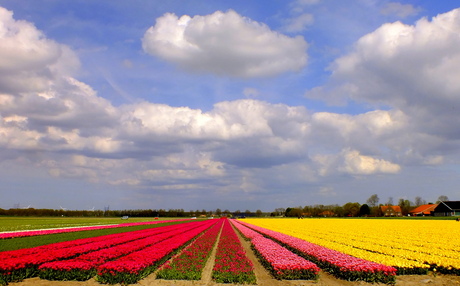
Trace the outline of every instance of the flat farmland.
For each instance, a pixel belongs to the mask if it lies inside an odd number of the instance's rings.
[[[323,268],[319,271],[318,276],[314,279],[307,280],[299,279],[306,271],[294,273],[291,271],[298,271],[291,265],[280,267],[292,267],[288,271],[283,274],[282,278],[275,279],[276,274],[273,270],[273,266],[267,268],[267,260],[263,258],[263,248],[254,248],[257,240],[248,235],[249,231],[259,236],[265,231],[267,231],[267,238],[270,230],[277,229],[276,233],[283,235],[286,233],[293,237],[303,237],[302,239],[316,243],[320,245],[319,241],[323,240],[329,242],[324,244],[325,249],[333,249],[345,253],[347,250],[343,248],[339,250],[332,244],[328,241],[343,241],[336,238],[341,236],[345,244],[349,244],[354,241],[363,248],[370,248],[363,242],[368,239],[380,242],[376,245],[384,244],[391,245],[395,248],[393,244],[385,243],[385,239],[389,239],[390,233],[394,234],[390,237],[400,237],[405,234],[398,230],[398,223],[403,220],[382,220],[382,226],[376,219],[371,225],[376,228],[372,231],[366,229],[365,222],[370,220],[361,220],[345,219],[341,220],[325,219],[255,219],[231,220],[215,220],[194,220],[192,224],[189,224],[192,220],[185,221],[188,223],[179,223],[175,225],[167,225],[131,232],[139,237],[127,239],[125,244],[113,243],[113,245],[124,245],[124,251],[127,253],[122,255],[116,253],[115,258],[121,261],[120,257],[126,261],[131,263],[137,259],[144,260],[144,256],[134,255],[134,250],[127,251],[129,244],[143,251],[149,249],[148,245],[153,244],[158,245],[151,249],[168,247],[172,242],[157,244],[152,238],[159,231],[154,228],[165,229],[169,228],[174,232],[180,231],[173,237],[183,237],[182,233],[189,232],[189,237],[196,237],[193,239],[185,238],[181,241],[177,242],[177,245],[182,245],[186,248],[178,247],[179,250],[169,257],[165,256],[165,260],[148,271],[137,281],[130,283],[122,283],[126,284],[149,285],[178,285],[182,286],[191,285],[241,285],[245,282],[231,282],[223,283],[215,280],[216,262],[216,252],[219,253],[218,247],[224,247],[230,243],[227,242],[219,245],[217,242],[224,238],[223,236],[228,237],[228,227],[232,226],[235,231],[236,237],[236,242],[241,245],[243,252],[251,265],[257,282],[246,282],[250,285],[278,285],[282,286],[293,285],[329,285],[333,286],[346,285],[385,285],[383,282],[347,281],[330,274],[327,269]],[[59,271],[55,271],[60,264],[74,265],[70,263],[75,260],[79,262],[84,261],[85,256],[98,258],[109,257],[114,254],[108,252],[112,246],[105,245],[98,250],[94,249],[94,254],[92,257],[90,252],[83,253],[67,257],[63,256],[58,259],[53,258],[48,262],[41,262],[40,271],[42,272],[36,276],[29,277],[21,281],[9,281],[8,285],[24,285],[28,286],[37,285],[88,285],[92,286],[101,285],[101,279],[96,272],[83,281],[54,281],[43,278],[43,270],[49,270],[46,275],[55,275],[63,277]],[[200,241],[199,237],[204,237],[207,235],[214,235],[213,243],[209,243],[209,237],[205,248],[208,248],[206,261],[199,270],[200,276],[198,280],[170,280],[158,279],[157,275],[164,265],[175,265],[172,261],[179,260],[178,256],[183,255],[189,249],[193,249],[192,245]],[[398,275],[394,281],[385,284],[393,284],[402,286],[421,285],[460,285],[460,278],[455,271],[455,265],[447,265],[441,266],[433,266],[435,265],[414,267],[421,271],[417,275],[413,274]],[[126,222],[119,219],[100,220],[89,218],[91,224],[85,224],[85,219],[72,221],[61,220],[61,225],[57,219],[38,223],[35,225],[48,225],[42,228],[48,229],[50,225],[59,225],[58,227],[82,226],[116,224]],[[450,244],[444,236],[444,243],[436,237],[438,244],[421,244],[420,239],[411,239],[420,247],[424,247],[431,251],[436,251],[444,253],[442,257],[447,258],[451,257],[455,261],[455,250],[451,253],[449,249],[457,245],[455,240]],[[446,221],[446,226],[427,223],[429,222],[439,222],[426,220],[427,224],[431,229],[437,228],[448,231],[450,226],[460,228],[460,224],[453,221]],[[421,226],[414,219],[408,222],[414,222],[410,232],[416,236],[422,234],[415,232]],[[294,255],[294,249],[287,250],[288,246],[279,244],[278,248],[286,247],[284,251],[277,250],[278,254],[287,252],[287,255]],[[110,264],[114,258],[103,258],[107,260],[101,269],[110,269]],[[376,231],[381,231],[387,235],[380,234],[379,239],[375,240],[375,236],[369,236],[368,232],[372,233]],[[392,232],[389,232],[387,228],[383,228],[383,224],[394,222]],[[222,224],[223,221],[232,222],[227,225],[227,231],[223,232],[222,227],[218,222]],[[105,283],[120,285],[120,281],[113,280],[104,282]],[[271,244],[278,239],[282,240],[282,236],[277,236],[269,240]],[[21,222],[29,225],[40,220],[34,218],[32,223],[24,221]],[[179,225],[187,226],[188,230],[183,231]],[[112,239],[122,239],[120,235],[114,235]],[[149,219],[140,219],[139,223],[145,223]],[[417,261],[423,264],[418,256],[412,261]],[[259,243],[263,241],[268,239],[264,237],[259,239]],[[102,239],[103,243],[108,243],[109,239]],[[264,231],[258,230],[258,228],[263,225]],[[306,239],[306,233],[310,233],[312,235]],[[196,247],[194,248],[203,251],[203,247]],[[375,260],[370,256],[366,258],[371,261]],[[320,231],[321,227],[326,228],[326,231]],[[293,280],[286,279],[290,274]],[[139,246],[143,243],[146,245],[145,248]],[[408,229],[408,223],[402,227]],[[371,253],[378,253],[374,248]],[[393,265],[399,272],[398,265]],[[278,255],[279,262],[282,260],[280,255]],[[102,264],[96,264],[95,269]],[[355,233],[355,235],[347,234],[345,233]],[[196,224],[196,229],[191,225]],[[124,236],[131,235],[127,232]],[[311,272],[308,277],[313,277]],[[15,238],[7,240],[15,241]],[[355,252],[353,256],[359,256]],[[242,231],[243,227],[248,230]],[[79,274],[83,273],[80,268]],[[36,277],[40,274],[42,278]],[[130,223],[135,221],[130,219]],[[317,238],[322,236],[322,240]],[[190,242],[190,246],[185,246]],[[383,252],[385,250],[381,249],[379,251]],[[135,243],[128,242],[133,240]],[[385,248],[386,251],[391,248]],[[2,252],[0,252],[0,257],[2,256]],[[210,229],[214,229],[213,233]],[[195,231],[196,235],[191,231]],[[457,234],[454,230],[453,234]],[[417,252],[421,252],[419,248]],[[288,253],[292,250],[291,254]],[[419,265],[414,263],[415,266]]]
[[[0,217],[0,232],[31,230],[60,228],[71,227],[86,226],[105,225],[118,224],[128,222],[140,222],[151,221],[153,218],[130,218],[127,220],[121,220],[120,218],[90,217]],[[159,220],[166,220],[171,218],[159,218]]]

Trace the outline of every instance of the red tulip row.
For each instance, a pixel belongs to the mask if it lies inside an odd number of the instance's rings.
[[[201,222],[199,227],[190,230],[179,235],[173,236],[158,243],[150,246],[138,251],[133,252],[116,260],[109,261],[97,267],[97,273],[96,280],[102,283],[114,284],[118,283],[125,284],[131,284],[136,283],[141,279],[150,274],[173,255],[182,248],[186,246],[189,242],[216,222],[217,221],[207,221]]]
[[[170,262],[166,262],[161,269],[161,270],[156,273],[156,279],[179,280],[200,280],[202,275],[202,271],[210,255],[222,227],[223,221],[221,218],[214,226],[202,235]]]
[[[339,278],[351,281],[356,281],[360,280],[370,282],[374,282],[390,284],[394,284],[396,279],[396,269],[392,267],[373,262],[358,258],[308,242],[301,239],[249,224],[244,222],[239,222],[282,244],[313,262],[317,264],[321,268]]]
[[[226,219],[223,226],[216,254],[215,264],[212,273],[212,279],[219,283],[243,283],[256,284],[256,278],[253,269],[253,264],[247,257],[239,239],[237,235],[228,220]]]
[[[134,226],[152,224],[164,223],[174,221],[180,221],[178,220],[164,220],[162,221],[155,221],[145,222],[129,223],[117,224],[113,225],[97,226],[77,227],[71,228],[62,228],[56,229],[40,230],[26,231],[10,232],[0,233],[0,239],[8,239],[13,238],[33,236],[53,234],[62,233],[74,232],[90,230],[94,230],[114,228]]]
[[[151,229],[118,234],[109,235],[92,238],[82,239],[65,242],[51,244],[33,248],[10,251],[0,253],[0,282],[4,284],[10,281],[19,281],[26,278],[37,276],[39,266],[48,262],[71,259],[86,254],[100,250],[110,248],[117,248],[124,244],[137,241],[149,237],[159,237],[164,234],[167,235],[174,235],[174,233],[187,231],[196,228],[201,227],[202,223],[198,222],[191,222],[189,223],[174,225]],[[73,272],[78,269],[77,265],[82,264],[82,262],[75,262],[71,268]],[[86,268],[80,267],[84,270]]]
[[[84,281],[96,275],[96,267],[106,262],[139,250],[158,243],[173,236],[179,235],[197,226],[191,225],[175,228],[171,228],[171,231],[157,233],[153,233],[149,236],[131,241],[111,247],[105,247],[99,250],[80,255],[73,259],[56,261],[45,263],[39,267],[39,277],[50,280],[73,280]]]
[[[243,225],[236,220],[232,220],[233,225],[247,238],[251,241],[252,246],[262,263],[272,274],[275,278],[291,280],[296,279],[309,279],[313,280],[318,279],[320,268],[315,264],[295,254],[279,244],[257,232]]]

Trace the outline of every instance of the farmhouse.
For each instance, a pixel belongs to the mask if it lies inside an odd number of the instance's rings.
[[[417,207],[410,211],[409,214],[412,216],[429,216],[433,215],[434,209],[439,205],[437,204],[426,204]]]
[[[441,201],[438,205],[434,210],[434,216],[460,216],[460,201]]]
[[[335,213],[329,210],[325,210],[327,211],[324,211],[320,213],[319,212],[319,216],[326,217],[331,217],[335,215]]]
[[[386,217],[389,216],[402,216],[402,212],[400,206],[381,206],[380,208],[382,215]]]

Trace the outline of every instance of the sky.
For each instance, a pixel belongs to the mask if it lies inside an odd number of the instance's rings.
[[[0,0],[0,208],[26,207],[60,209],[156,209],[270,211],[275,209],[319,204],[365,203],[370,196],[377,193],[381,203],[418,197],[434,203],[440,195],[459,201],[460,168],[460,9],[457,1],[295,0],[233,1],[87,0]]]

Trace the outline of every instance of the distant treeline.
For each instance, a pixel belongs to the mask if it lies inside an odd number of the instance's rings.
[[[4,209],[0,209],[0,216],[55,216],[78,217],[120,217],[124,216],[135,217],[181,217],[192,216],[196,213],[185,212],[183,209],[157,210],[153,209],[139,210],[82,210],[48,209],[20,208]]]

